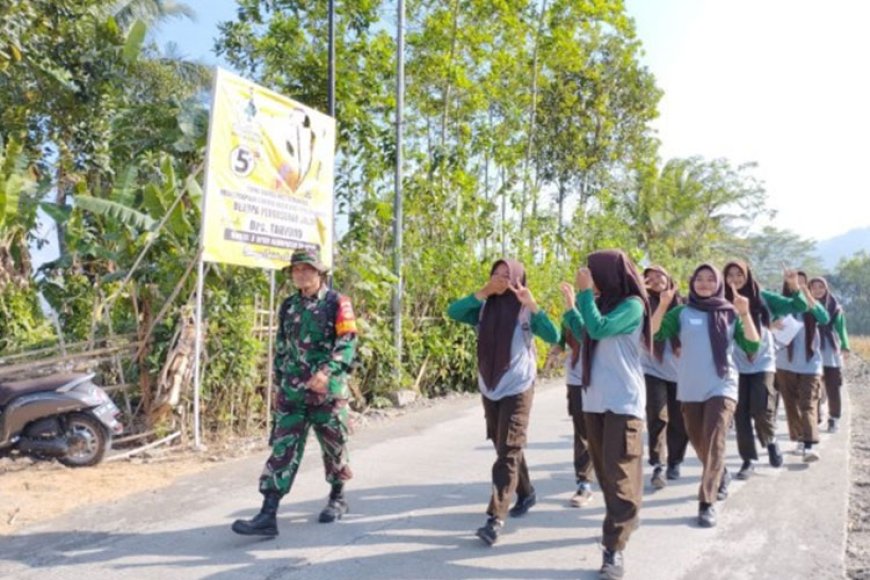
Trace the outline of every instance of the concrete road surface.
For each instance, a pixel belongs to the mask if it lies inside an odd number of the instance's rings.
[[[526,455],[539,501],[526,517],[509,520],[500,544],[486,548],[473,533],[484,522],[494,450],[484,438],[483,412],[477,398],[452,399],[364,429],[352,442],[353,481],[348,486],[351,511],[341,522],[325,526],[315,520],[328,492],[316,443],[312,439],[295,487],[279,512],[280,537],[270,540],[242,538],[229,531],[232,520],[253,515],[261,502],[255,484],[264,458],[257,456],[237,460],[180,480],[170,487],[72,513],[22,530],[17,536],[0,538],[0,578],[114,579],[263,578],[322,579],[595,578],[599,564],[603,500],[597,489],[592,504],[580,510],[567,505],[573,491],[571,425],[566,413],[565,388],[560,381],[545,381],[537,388]],[[646,579],[843,578],[848,479],[848,417],[839,433],[822,435],[821,462],[808,466],[789,453],[782,469],[772,469],[763,461],[750,481],[733,483],[731,497],[720,506],[720,525],[714,529],[700,529],[695,524],[700,467],[690,447],[682,479],[655,493],[649,486],[649,467],[639,529],[634,534],[625,553],[626,577]],[[728,466],[735,472],[740,464],[733,437],[728,441]]]

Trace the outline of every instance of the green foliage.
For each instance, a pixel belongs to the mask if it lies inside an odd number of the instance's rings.
[[[481,287],[495,257],[515,256],[527,265],[529,285],[541,306],[557,319],[563,308],[558,288],[594,248],[623,247],[634,260],[660,262],[681,279],[699,262],[746,255],[764,276],[774,276],[768,246],[780,244],[796,261],[806,257],[804,242],[782,231],[747,232],[754,219],[765,213],[764,191],[750,166],[693,157],[660,162],[652,128],[661,92],[640,60],[641,47],[622,1],[449,0],[409,2],[406,65],[402,360],[398,362],[393,337],[393,165],[396,158],[393,33],[386,0],[339,2],[336,76],[338,143],[335,190],[343,232],[337,246],[336,287],[352,296],[361,331],[354,385],[370,404],[382,404],[390,390],[415,384],[426,394],[475,389],[476,340],[472,329],[446,320],[447,304]],[[0,282],[0,299],[7,314],[2,339],[11,346],[40,340],[45,328],[30,281],[28,243],[35,228],[37,200],[61,231],[61,258],[43,267],[39,288],[59,315],[65,337],[72,340],[107,332],[145,332],[144,321],[166,307],[166,317],[157,324],[144,363],[129,369],[129,379],[152,385],[165,363],[194,296],[194,275],[183,278],[196,257],[202,195],[200,184],[208,118],[205,96],[212,72],[145,42],[147,27],[167,17],[191,15],[185,4],[164,0],[33,0],[14,3],[0,13],[0,139],[5,145],[0,166],[0,261],[16,275]],[[321,110],[326,110],[326,3],[303,0],[237,0],[237,19],[222,24],[215,50],[251,79]],[[251,429],[263,407],[265,343],[254,335],[255,297],[268,294],[264,273],[213,265],[206,279],[207,336],[204,385],[205,423],[209,429]]]
[[[849,333],[866,336],[870,334],[870,254],[865,251],[861,251],[849,258],[845,258],[840,261],[834,274],[828,277],[833,293],[840,298],[846,313],[847,324]]]
[[[216,431],[235,430],[250,431],[252,418],[261,415],[264,408],[263,369],[259,364],[265,353],[265,344],[255,337],[253,330],[254,318],[254,307],[251,290],[257,277],[262,291],[262,275],[258,272],[252,272],[236,267],[228,267],[224,270],[220,285],[212,283],[206,298],[206,318],[208,322],[205,347],[207,354],[204,368],[202,398],[206,429]]]
[[[49,322],[44,318],[39,308],[38,300],[34,287],[21,288],[10,284],[0,289],[0,352],[14,351],[29,347],[40,346],[51,341],[54,337],[54,333]]]

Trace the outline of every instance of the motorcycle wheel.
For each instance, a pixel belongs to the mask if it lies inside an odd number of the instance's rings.
[[[105,429],[99,421],[92,416],[82,413],[75,413],[66,417],[67,430],[65,434],[70,450],[63,456],[57,459],[63,464],[70,467],[83,467],[95,465],[101,461],[107,448],[108,436]]]

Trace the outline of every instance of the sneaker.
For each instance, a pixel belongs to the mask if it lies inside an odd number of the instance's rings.
[[[512,517],[520,517],[526,514],[530,508],[536,504],[536,493],[532,489],[531,493],[525,496],[518,496],[515,504],[509,511],[509,515]]]
[[[674,464],[669,464],[666,471],[666,478],[669,480],[675,480],[679,479],[681,475],[680,470],[680,463]]]
[[[503,525],[502,521],[495,517],[489,517],[486,522],[485,525],[477,530],[476,535],[488,545],[493,546],[498,540],[499,535]]]
[[[715,527],[717,524],[717,520],[715,507],[711,504],[704,503],[700,503],[698,517],[698,523],[700,527],[709,528]]]
[[[769,458],[769,462],[772,467],[778,468],[782,466],[783,462],[783,457],[776,442],[772,442],[767,447]]]
[[[793,453],[796,455],[802,455],[804,450],[804,442],[798,441],[795,446]]]
[[[726,467],[723,472],[717,494],[717,499],[721,501],[727,499],[729,493],[728,489],[731,481],[731,476]]]
[[[348,505],[343,496],[342,497],[330,498],[325,508],[321,512],[319,516],[319,523],[331,523],[342,518],[344,514],[348,512]]]
[[[656,465],[653,471],[651,479],[651,483],[652,487],[658,490],[666,487],[667,483],[664,476],[664,467],[661,465]]]
[[[592,500],[592,493],[591,484],[588,482],[579,482],[577,490],[570,500],[570,506],[579,508],[585,506]]]
[[[621,551],[604,549],[602,566],[599,572],[599,577],[603,579],[612,580],[617,580],[623,578],[624,574],[624,568],[623,555]]]
[[[735,477],[739,480],[747,480],[751,476],[755,469],[754,463],[750,460],[745,460],[742,465]]]
[[[803,453],[803,462],[808,463],[815,462],[820,459],[820,453],[814,448],[809,449],[805,449]]]
[[[838,430],[838,420],[834,418],[829,418],[828,423],[828,432],[831,433],[836,433]]]

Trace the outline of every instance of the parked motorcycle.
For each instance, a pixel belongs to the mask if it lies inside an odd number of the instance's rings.
[[[35,379],[0,383],[0,456],[29,456],[36,459],[55,459],[70,467],[92,466],[100,462],[111,445],[112,436],[121,434],[124,428],[117,418],[120,412],[105,391],[92,382],[93,374],[56,374]]]

